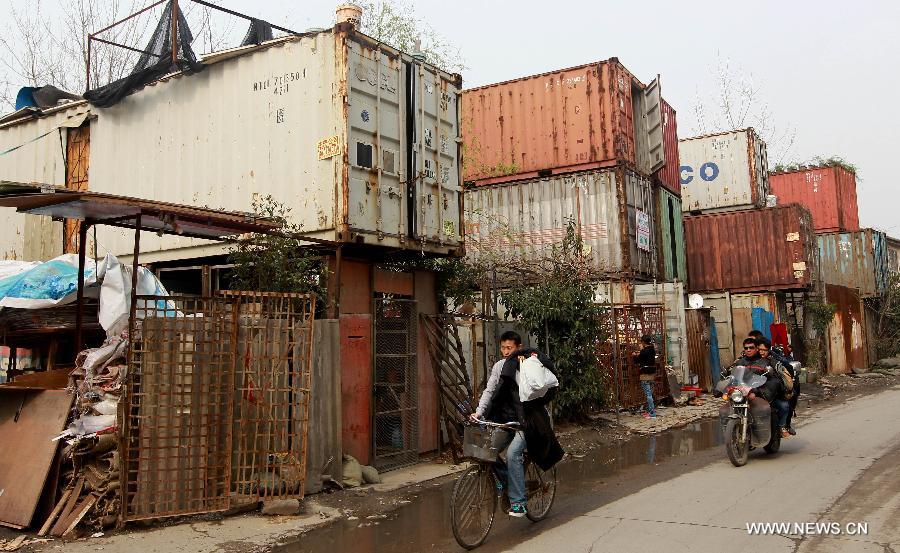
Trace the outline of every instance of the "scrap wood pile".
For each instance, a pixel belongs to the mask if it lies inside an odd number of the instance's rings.
[[[101,347],[85,350],[78,354],[75,368],[71,375],[76,396],[73,419],[66,430],[56,438],[67,441],[62,455],[69,465],[63,476],[65,489],[58,503],[39,531],[40,536],[48,535],[60,537],[70,536],[78,527],[98,531],[116,524],[121,507],[121,486],[119,465],[117,412],[127,368],[125,361],[127,339],[119,335],[106,340]]]

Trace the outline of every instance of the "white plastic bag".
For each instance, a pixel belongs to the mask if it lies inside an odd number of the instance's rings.
[[[520,366],[517,376],[517,380],[519,391],[520,401],[524,402],[534,400],[543,397],[549,389],[559,385],[558,380],[555,375],[540,362],[537,355],[532,355],[520,362]]]

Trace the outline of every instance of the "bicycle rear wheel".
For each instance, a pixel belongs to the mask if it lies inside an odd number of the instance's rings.
[[[458,478],[454,485],[451,497],[451,523],[454,536],[459,545],[467,549],[472,549],[483,544],[488,535],[494,520],[497,503],[497,493],[494,473],[490,467],[484,464],[478,464],[470,467]]]
[[[557,479],[556,466],[545,472],[533,462],[528,461],[525,471],[527,502],[527,517],[533,522],[537,522],[545,518],[553,504],[555,498],[557,486]]]

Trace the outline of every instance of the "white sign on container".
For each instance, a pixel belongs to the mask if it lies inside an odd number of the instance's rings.
[[[647,213],[640,210],[636,210],[636,217],[637,231],[636,236],[638,248],[645,251],[650,251],[650,225],[649,216]]]

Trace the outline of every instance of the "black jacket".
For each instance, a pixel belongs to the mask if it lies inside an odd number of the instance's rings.
[[[554,367],[549,357],[532,348],[517,351],[508,357],[501,371],[501,379],[492,401],[491,408],[487,416],[488,420],[499,423],[518,421],[523,427],[529,456],[543,470],[548,470],[563,457],[564,451],[555,436],[547,406],[557,394],[557,388],[550,389],[543,397],[523,403],[519,400],[519,393],[516,377],[520,364],[519,357],[525,358],[536,352],[542,364],[552,371]]]
[[[638,355],[634,356],[634,362],[640,369],[640,374],[654,374],[656,371],[656,356],[655,347],[651,344],[644,346]]]

